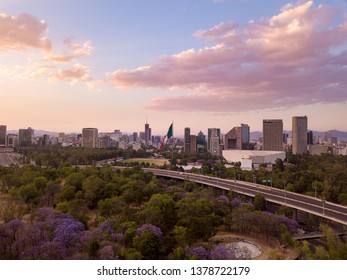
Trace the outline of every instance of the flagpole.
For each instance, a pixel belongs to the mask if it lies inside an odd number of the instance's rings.
[[[172,119],[172,139],[174,139],[174,135],[173,131],[174,127],[174,122]],[[172,160],[173,158],[173,144],[172,146]]]

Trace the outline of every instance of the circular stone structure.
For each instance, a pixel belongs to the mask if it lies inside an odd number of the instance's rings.
[[[246,240],[242,240],[237,242],[224,243],[224,246],[228,249],[232,250],[234,252],[237,259],[252,259],[258,257],[262,252],[259,246],[258,245]]]

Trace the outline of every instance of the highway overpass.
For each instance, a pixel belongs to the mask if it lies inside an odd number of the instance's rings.
[[[338,223],[347,226],[347,207],[329,202],[324,200],[300,194],[253,183],[237,180],[229,180],[220,178],[197,174],[160,169],[144,168],[145,171],[152,172],[154,175],[159,176],[191,181],[214,187],[222,190],[231,191],[248,196],[253,197],[258,193],[265,197],[267,201],[282,205],[285,205],[294,209],[303,211]]]

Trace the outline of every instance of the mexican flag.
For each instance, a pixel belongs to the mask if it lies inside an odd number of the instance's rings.
[[[163,137],[162,142],[160,148],[161,149],[162,149],[166,141],[172,137],[173,135],[173,123],[172,123],[169,128],[167,134]]]

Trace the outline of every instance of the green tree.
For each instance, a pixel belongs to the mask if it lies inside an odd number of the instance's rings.
[[[75,198],[75,194],[76,188],[75,186],[64,186],[61,192],[61,196],[60,194],[62,200],[67,200],[67,201],[71,200]]]
[[[256,194],[254,198],[254,208],[255,210],[259,210],[264,211],[266,208],[266,201],[264,197],[260,194]]]
[[[162,252],[161,247],[162,249],[162,241],[160,237],[153,233],[148,230],[145,230],[140,236],[136,236],[134,239],[135,246],[145,259],[149,259],[153,260],[160,259]]]
[[[82,189],[83,182],[85,179],[85,175],[83,173],[79,172],[77,172],[70,174],[65,180],[65,184],[67,185],[71,185],[76,187],[78,191]]]
[[[26,203],[33,204],[37,204],[40,194],[35,185],[33,184],[29,184],[23,186],[18,189],[18,193],[19,197],[25,201]]]
[[[89,207],[95,207],[98,200],[99,200],[99,195],[98,197],[99,192],[104,184],[104,181],[101,179],[95,176],[91,176],[87,178],[86,178],[83,183],[83,191],[86,199],[87,199]]]
[[[175,224],[177,219],[176,214],[175,206],[175,202],[170,194],[154,194],[151,198],[146,204],[144,210],[143,208],[142,215],[144,216],[145,222],[155,225],[162,229],[163,232],[169,232]]]
[[[178,225],[188,228],[188,236],[191,241],[198,239],[205,239],[213,235],[215,227],[221,224],[221,218],[216,216],[214,212],[214,202],[209,200],[205,197],[201,197],[198,193],[188,193],[184,198],[176,203],[178,210],[177,214],[178,220]]]

